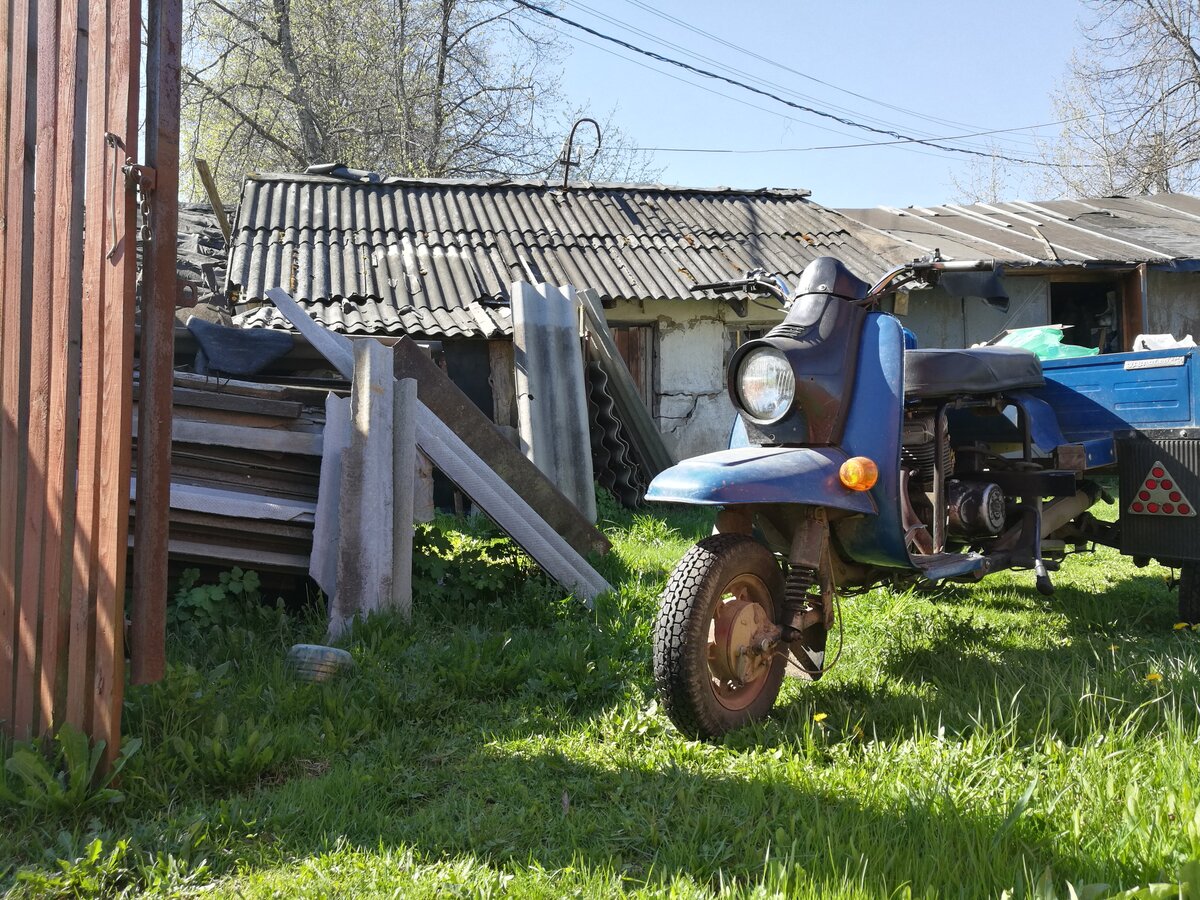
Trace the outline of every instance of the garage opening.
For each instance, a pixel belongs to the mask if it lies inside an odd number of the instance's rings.
[[[1096,281],[1092,282],[1057,282],[1050,285],[1050,321],[1064,326],[1064,343],[1099,349],[1101,353],[1120,352],[1124,349],[1126,338],[1121,329],[1121,291],[1117,281]]]

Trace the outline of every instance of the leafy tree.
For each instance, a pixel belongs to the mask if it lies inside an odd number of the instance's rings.
[[[1191,191],[1200,187],[1200,5],[1195,0],[1087,0],[1091,18],[1081,25],[1085,46],[1072,57],[1070,79],[1053,95],[1059,118],[1068,120],[1048,159],[1055,163],[1056,186],[1059,192],[1076,195],[1133,194],[1158,191]]]
[[[199,155],[211,161],[222,194],[233,194],[244,171],[299,171],[316,162],[336,162],[389,174],[423,177],[548,175],[553,169],[559,145],[570,124],[558,77],[563,48],[553,34],[499,0],[354,0],[342,4],[319,0],[185,0],[185,54],[182,77],[186,164]],[[592,162],[592,178],[639,179],[651,173],[646,154],[608,151]],[[605,145],[624,144],[614,129],[605,134]]]

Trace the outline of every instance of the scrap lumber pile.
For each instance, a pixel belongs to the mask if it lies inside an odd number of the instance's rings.
[[[465,400],[445,377],[416,357],[412,343],[401,339],[395,352],[372,339],[356,343],[319,325],[281,288],[266,293],[285,317],[353,386],[348,416],[343,403],[330,400],[329,421],[339,420],[340,435],[330,428],[327,445],[340,447],[340,462],[327,459],[319,504],[322,534],[336,535],[336,553],[322,541],[321,554],[313,560],[312,574],[331,594],[330,636],[339,636],[353,618],[387,606],[408,613],[411,609],[413,485],[417,475],[416,452],[418,448],[544,569],[549,576],[588,603],[611,587],[572,544],[568,534],[591,549],[608,543],[533,465],[528,465],[489,423],[481,435],[475,417],[462,413]],[[324,520],[335,512],[331,497],[337,497],[335,526]],[[421,399],[422,388],[434,409]],[[581,519],[564,528],[559,522]]]
[[[322,408],[310,406],[309,392],[268,384],[212,379],[176,372],[173,393],[169,554],[176,559],[299,573],[307,572],[312,544],[323,440],[324,414]]]

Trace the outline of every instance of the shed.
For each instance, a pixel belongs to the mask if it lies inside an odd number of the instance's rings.
[[[1008,312],[1000,312],[973,298],[950,297],[940,290],[917,292],[896,310],[924,347],[955,347],[985,341],[1005,329],[1053,323],[1067,325],[1066,342],[1113,352],[1129,349],[1138,333],[1200,334],[1200,198],[1186,194],[1166,193],[1147,196],[1090,198],[1039,202],[1020,201],[927,207],[842,209],[849,217],[908,247],[910,257],[938,251],[948,259],[993,258],[1004,265],[1010,301]]]
[[[810,200],[807,190],[690,189],[655,185],[573,183],[567,186],[538,181],[357,178],[352,176],[255,174],[245,180],[234,226],[227,285],[241,324],[250,327],[287,327],[265,298],[265,291],[280,284],[326,327],[352,335],[400,335],[442,341],[452,378],[484,368],[511,363],[510,285],[517,280],[596,289],[605,305],[611,330],[659,427],[678,456],[685,456],[724,447],[733,412],[724,388],[724,364],[732,348],[783,319],[779,308],[760,299],[693,294],[695,284],[743,277],[748,269],[761,268],[794,281],[806,263],[821,255],[837,255],[863,278],[875,278],[906,254],[902,245]],[[467,389],[479,405],[492,414],[487,399]]]

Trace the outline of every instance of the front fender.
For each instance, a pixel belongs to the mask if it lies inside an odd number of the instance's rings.
[[[838,472],[848,455],[836,448],[779,448],[747,447],[716,452],[688,459],[660,473],[651,483],[646,498],[653,501],[683,503],[696,505],[799,504],[836,508],[859,513],[876,514],[876,506],[869,493],[849,490],[841,484]]]

